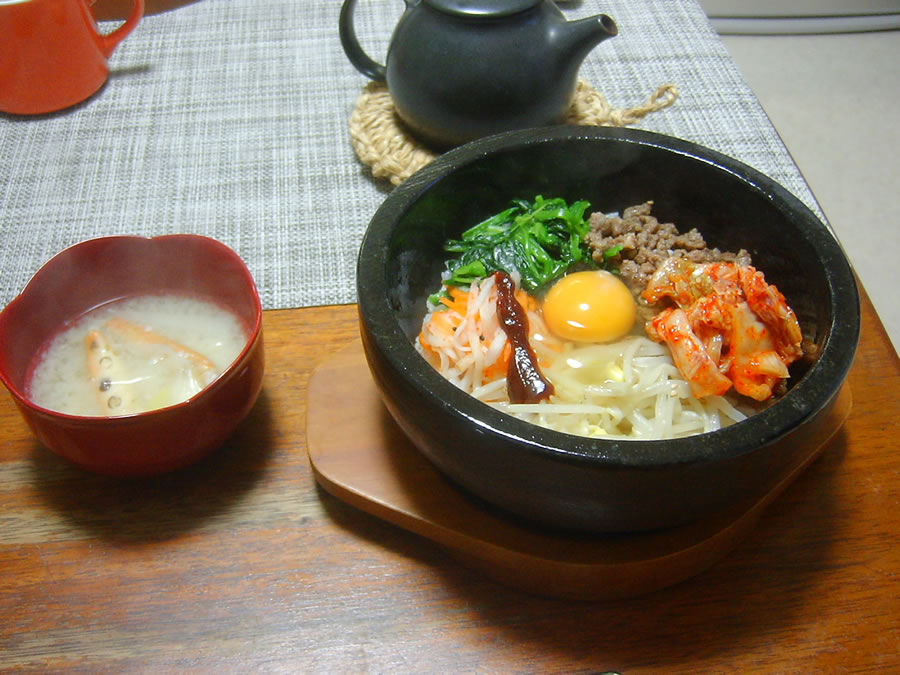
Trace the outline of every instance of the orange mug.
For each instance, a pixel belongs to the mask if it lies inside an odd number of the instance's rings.
[[[135,0],[129,15],[124,23],[108,35],[101,35],[89,6],[94,0],[0,0],[0,111],[13,114],[40,114],[61,110],[87,99],[102,87],[109,74],[107,60],[118,45],[134,28],[143,16],[145,0]]]

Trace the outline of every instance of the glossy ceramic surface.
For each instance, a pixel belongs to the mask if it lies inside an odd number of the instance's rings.
[[[108,79],[107,61],[117,46],[131,33],[143,16],[145,0],[135,0],[126,21],[109,34],[100,34],[91,10],[92,0],[0,0],[0,78],[0,112],[29,115],[59,111],[83,101],[98,91]]]
[[[195,235],[169,235],[153,238],[119,236],[88,240],[65,250],[46,263],[13,301],[0,312],[0,379],[12,395],[22,415],[38,439],[57,454],[88,470],[112,475],[139,476],[158,474],[194,463],[221,444],[250,411],[261,389],[264,364],[261,306],[255,284],[245,264],[232,250],[215,240]],[[102,304],[125,296],[173,292],[211,301],[236,314],[250,336],[237,359],[215,381],[188,401],[158,410],[116,417],[90,417],[66,415],[34,405],[26,396],[27,378],[41,347],[69,321]]]
[[[357,0],[344,0],[339,23],[341,43],[348,58],[361,73],[377,81],[386,81],[397,114],[418,138],[433,147],[448,147],[504,131],[560,122],[565,117],[574,95],[578,72],[584,58],[599,43],[618,34],[615,22],[605,14],[569,22],[552,0],[406,0],[406,10],[394,29],[384,66],[365,54],[354,31],[353,13]]]
[[[800,440],[832,404],[854,358],[859,330],[859,302],[854,278],[847,259],[829,230],[808,208],[769,178],[726,156],[677,139],[631,129],[558,127],[509,133],[471,143],[442,156],[396,189],[373,216],[359,253],[358,290],[363,342],[371,371],[390,412],[414,443],[442,472],[474,495],[511,513],[553,526],[598,531],[646,530],[688,522],[742,498],[760,493],[794,460]],[[656,216],[685,230],[696,226],[710,244],[728,250],[747,248],[769,282],[777,285],[796,312],[804,332],[821,350],[813,366],[793,366],[789,393],[770,408],[741,423],[713,433],[670,441],[609,441],[588,439],[546,430],[505,415],[459,391],[430,367],[411,346],[425,312],[425,296],[437,290],[445,256],[441,242],[503,208],[513,198],[532,198],[536,195],[590,200],[591,210],[614,211],[652,199]]]

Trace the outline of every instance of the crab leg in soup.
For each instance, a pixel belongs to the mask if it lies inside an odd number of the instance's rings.
[[[99,330],[89,331],[85,339],[86,357],[93,387],[96,393],[100,411],[106,411],[111,415],[126,414],[133,412],[123,398],[126,393],[122,390],[127,387],[125,375],[122,371],[121,363],[116,353],[111,349],[107,340]]]

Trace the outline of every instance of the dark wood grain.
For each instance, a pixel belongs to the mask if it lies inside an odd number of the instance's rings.
[[[895,438],[900,364],[868,299],[864,297],[862,342],[850,378],[854,402],[850,418],[819,459],[768,508],[748,538],[714,567],[683,583],[636,599],[589,603],[542,598],[500,586],[460,564],[434,543],[352,508],[317,487],[305,451],[306,386],[312,370],[358,334],[354,306],[266,312],[265,325],[268,370],[260,403],[226,446],[196,466],[155,480],[121,481],[90,475],[61,462],[33,440],[6,394],[0,404],[0,670],[87,671],[159,670],[333,672],[642,672],[747,672],[896,671],[900,666],[900,612],[896,597],[900,566],[900,459]]]

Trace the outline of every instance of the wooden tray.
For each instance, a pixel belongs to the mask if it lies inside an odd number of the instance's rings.
[[[307,413],[307,452],[318,483],[336,497],[364,511],[441,544],[459,560],[503,584],[542,595],[587,599],[604,599],[636,596],[680,582],[708,568],[735,547],[754,527],[763,511],[819,454],[849,414],[853,402],[848,384],[843,387],[830,411],[823,415],[807,443],[808,448],[769,492],[694,523],[666,530],[626,535],[582,535],[553,532],[522,524],[468,497],[434,468],[403,434],[384,407],[367,366],[360,341],[356,341],[316,368],[309,381]]]

